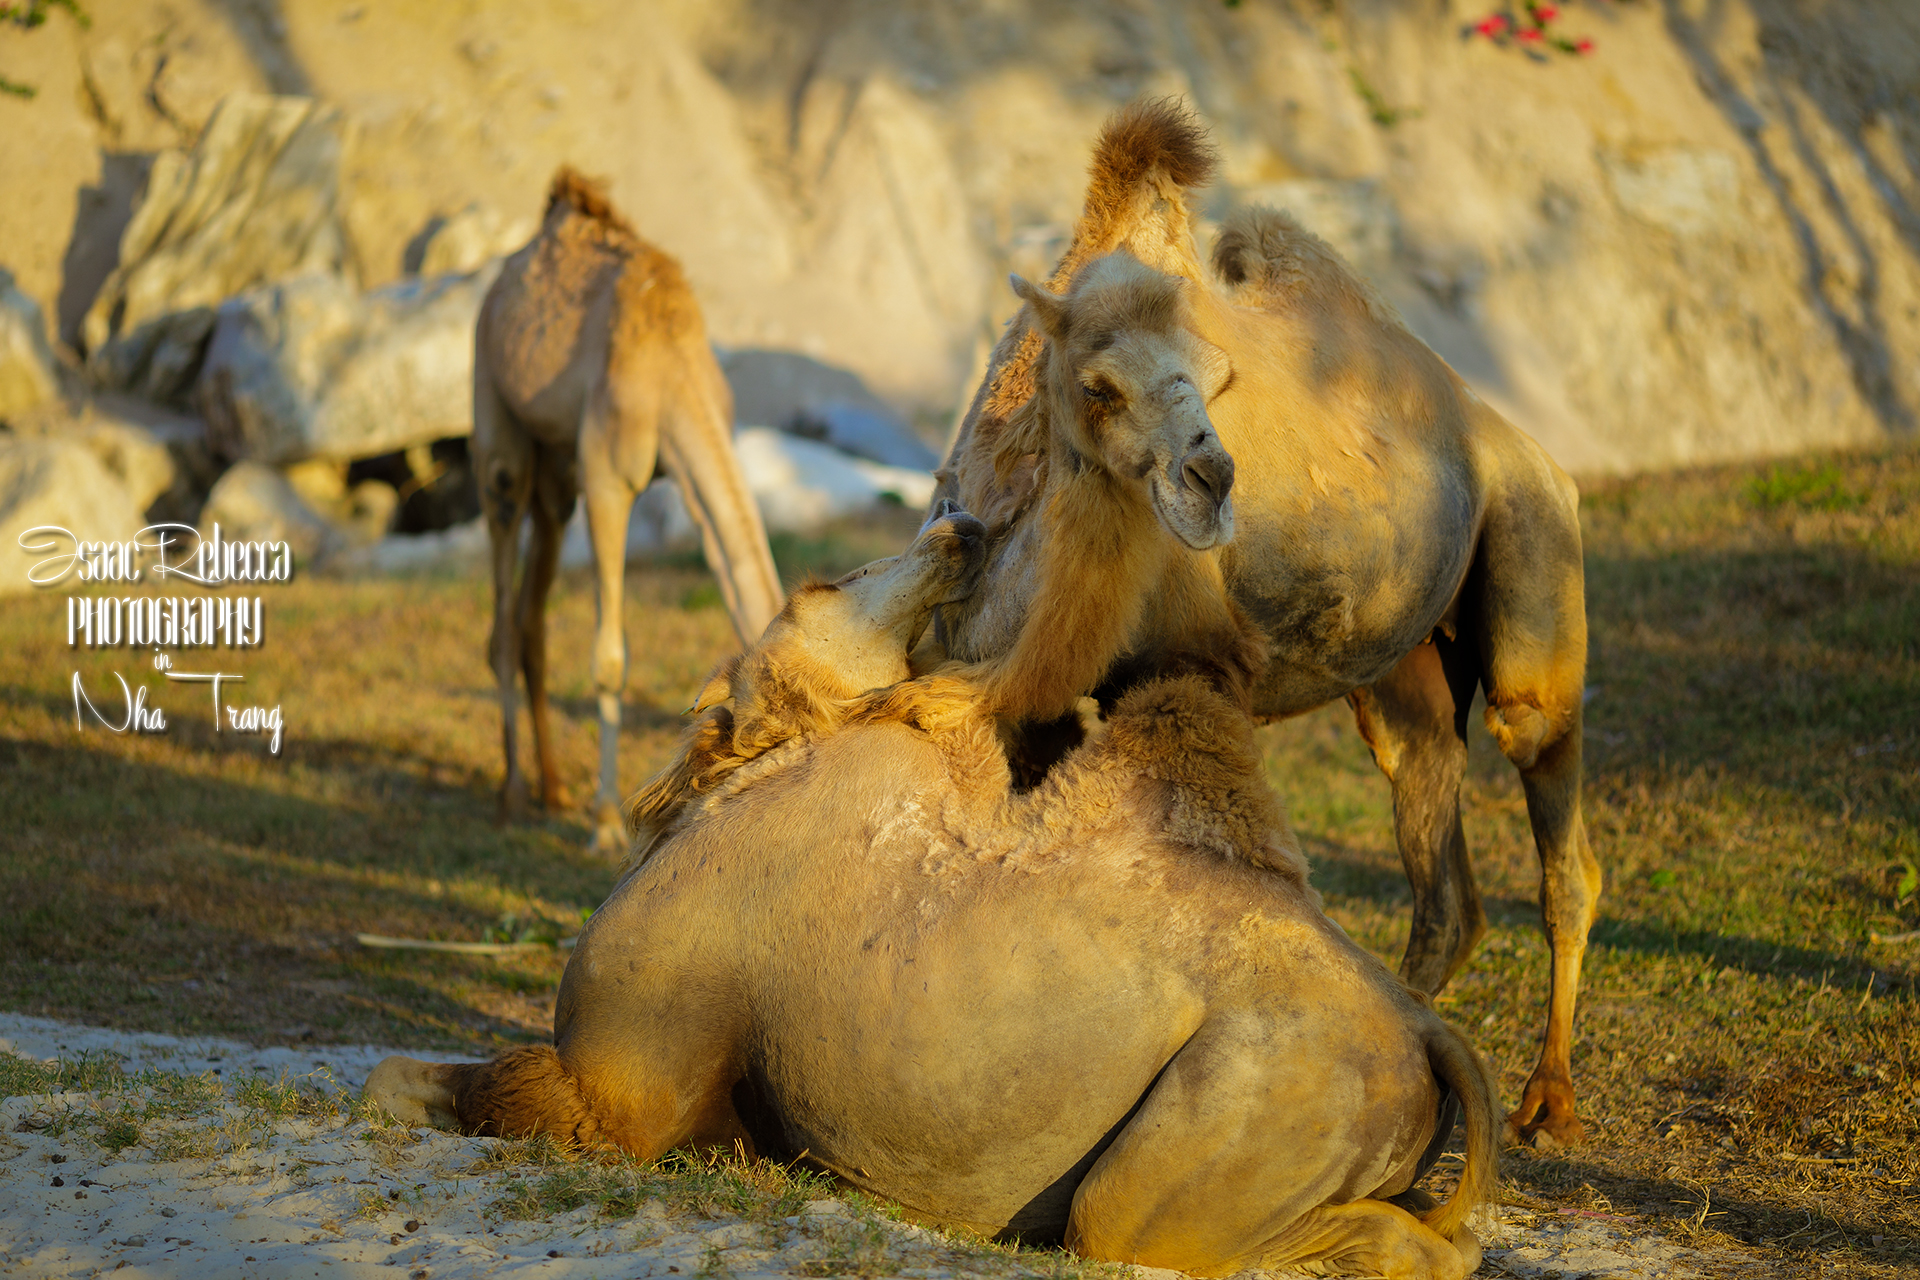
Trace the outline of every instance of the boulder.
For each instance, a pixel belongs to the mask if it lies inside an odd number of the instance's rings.
[[[304,272],[345,270],[350,258],[338,207],[340,162],[349,142],[349,123],[338,109],[304,98],[235,93],[220,102],[191,152],[164,151],[155,157],[144,196],[121,237],[119,264],[102,285],[82,324],[90,376],[98,385],[175,401],[190,391],[219,302],[255,284]]]
[[[822,443],[763,427],[749,427],[736,433],[735,448],[744,476],[759,505],[768,531],[808,532],[836,518],[864,513],[883,503],[895,502],[913,509],[927,506],[936,484],[929,472],[885,465],[842,452]]]
[[[347,460],[380,455],[471,431],[472,333],[480,305],[498,269],[497,261],[473,273],[424,279],[411,278],[362,295],[338,273],[315,273],[249,290],[221,306],[196,393],[216,448],[231,457],[283,464],[309,458]]]
[[[37,302],[17,289],[12,273],[0,267],[0,421],[8,421],[55,398],[59,391],[58,368],[47,339],[43,314]]]
[[[409,245],[403,263],[406,273],[428,277],[473,272],[494,258],[508,255],[530,242],[539,227],[529,219],[510,220],[477,202],[450,216],[436,216]]]
[[[122,484],[138,510],[144,511],[177,484],[180,470],[169,442],[163,435],[113,406],[89,399],[76,404],[55,400],[14,418],[10,424],[16,437],[75,443],[86,449]]]
[[[228,541],[287,541],[299,564],[313,566],[349,546],[352,537],[312,508],[281,472],[258,462],[242,461],[229,468],[214,486],[195,526],[208,538],[218,523],[222,538]]]
[[[140,508],[121,480],[110,472],[92,451],[77,441],[54,438],[37,438],[0,434],[0,595],[21,594],[37,589],[27,576],[32,567],[51,555],[73,551],[73,541],[44,537],[27,539],[30,545],[51,543],[45,550],[30,551],[21,545],[22,534],[38,526],[58,526],[82,541],[128,540],[144,525]]]
[[[737,424],[770,426],[832,445],[839,450],[888,465],[928,471],[938,464],[935,454],[865,384],[857,374],[787,350],[745,349],[721,353],[721,363],[732,390]]]

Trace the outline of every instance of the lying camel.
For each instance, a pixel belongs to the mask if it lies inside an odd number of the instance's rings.
[[[1581,719],[1586,633],[1576,487],[1542,449],[1478,398],[1330,248],[1282,214],[1255,208],[1229,217],[1216,243],[1211,284],[1194,247],[1189,191],[1209,180],[1214,160],[1201,128],[1179,105],[1158,101],[1127,108],[1109,121],[1095,150],[1084,214],[1048,288],[1058,295],[1092,262],[1120,250],[1185,282],[1182,325],[1217,357],[1203,392],[1206,416],[1234,463],[1237,535],[1214,556],[1231,598],[1260,624],[1274,659],[1251,707],[1264,720],[1296,715],[1344,695],[1393,791],[1397,841],[1415,894],[1412,932],[1400,972],[1413,986],[1437,994],[1486,931],[1458,813],[1468,708],[1477,687],[1487,691],[1486,727],[1520,772],[1543,872],[1541,899],[1553,964],[1544,1048],[1509,1124],[1524,1138],[1540,1130],[1565,1143],[1580,1139],[1568,1058],[1581,962],[1602,881],[1580,817]],[[1082,446],[1062,443],[1044,414],[1033,412],[1055,339],[1044,296],[1026,289],[946,462],[936,500],[952,499],[986,519],[993,548],[985,586],[936,621],[948,654],[975,664],[1009,656],[1047,633],[1027,623],[1058,608],[1028,563],[1047,561],[1040,474],[1076,462]],[[1115,675],[1109,648],[1053,647],[1050,687],[1083,694]],[[1089,403],[1105,414],[1158,387],[1125,388],[1109,379],[1084,385]],[[1146,612],[1117,649],[1150,653],[1163,642],[1164,612]],[[1168,530],[1185,538],[1179,518],[1159,509]]]
[[[1061,1241],[1084,1255],[1222,1276],[1249,1267],[1313,1266],[1400,1278],[1463,1277],[1479,1260],[1465,1217],[1493,1186],[1497,1119],[1491,1084],[1469,1047],[1413,992],[1327,920],[1269,789],[1244,710],[1198,674],[1151,678],[1118,698],[1101,734],[1065,757],[1032,792],[1013,792],[990,710],[961,679],[908,685],[915,726],[891,718],[884,698],[844,715],[847,682],[906,675],[909,643],[935,602],[955,594],[957,554],[937,541],[959,535],[977,572],[980,537],[937,518],[906,555],[846,581],[797,593],[763,642],[721,675],[734,708],[777,708],[763,736],[708,709],[641,816],[660,838],[585,928],[561,986],[553,1045],[511,1050],[491,1063],[440,1065],[390,1057],[369,1076],[365,1095],[407,1121],[500,1135],[541,1132],[652,1157],[683,1143],[806,1161],[927,1221],[1003,1237]],[[1466,1163],[1456,1195],[1443,1205],[1414,1188],[1451,1133],[1455,1106],[1465,1118]]]
[[[627,655],[621,612],[626,539],[634,499],[663,469],[677,479],[742,644],[755,639],[781,606],[782,594],[759,513],[731,448],[731,394],[707,341],[699,307],[675,260],[641,239],[615,211],[599,188],[564,166],[552,180],[544,224],[532,242],[508,259],[480,309],[475,338],[473,451],[492,547],[495,606],[490,652],[501,700],[506,771],[501,804],[507,818],[524,816],[528,791],[517,758],[515,667],[524,671],[544,805],[551,810],[566,804],[553,759],[545,685],[545,601],[555,573],[564,526],[583,487],[595,564],[597,620],[592,672],[598,693],[601,750],[595,844],[604,852],[623,852],[616,756]],[[515,590],[521,527],[530,514],[533,535],[523,579]]]

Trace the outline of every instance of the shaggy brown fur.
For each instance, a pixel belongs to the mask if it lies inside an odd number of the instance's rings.
[[[905,554],[865,566],[833,583],[810,583],[798,588],[760,638],[743,653],[721,663],[691,708],[696,716],[672,762],[627,801],[628,869],[640,865],[698,801],[726,792],[780,765],[776,748],[832,732],[859,706],[858,696],[900,682],[912,674],[909,653],[936,605],[972,589],[983,554],[980,522],[963,512],[946,510],[928,521]],[[747,770],[758,761],[768,768]]]
[[[1281,719],[1344,696],[1393,789],[1397,836],[1416,900],[1403,974],[1433,993],[1466,961],[1485,926],[1458,817],[1468,707],[1478,687],[1486,691],[1485,727],[1522,776],[1541,862],[1543,911],[1554,960],[1542,1057],[1510,1119],[1521,1136],[1541,1129],[1564,1143],[1580,1139],[1568,1061],[1582,953],[1602,882],[1580,818],[1580,731],[1586,636],[1576,487],[1538,446],[1478,398],[1327,245],[1275,210],[1245,210],[1227,219],[1213,257],[1217,286],[1197,260],[1189,198],[1172,175],[1205,176],[1205,167],[1152,159],[1191,153],[1197,132],[1191,117],[1157,106],[1116,115],[1097,144],[1086,209],[1054,279],[1055,288],[1103,254],[1127,254],[1183,282],[1181,325],[1217,355],[1224,375],[1206,387],[1206,410],[1237,470],[1242,533],[1216,556],[1221,583],[1265,631],[1273,658],[1251,701],[1256,716]],[[1037,530],[1065,453],[1034,424],[1052,373],[1044,317],[1059,306],[1051,291],[1025,293],[941,472],[939,494],[983,513],[999,553],[983,590],[941,618],[939,634],[952,656],[982,665],[1013,661],[1024,632],[1010,613],[1052,607],[1020,574],[1042,572],[1051,554]],[[1143,615],[1127,645],[1150,654],[1164,625],[1181,634],[1180,616]],[[1158,580],[1143,589],[1150,603],[1166,594]]]
[[[1184,283],[1118,251],[1083,266],[1065,299],[1024,286],[1045,337],[1036,368],[1037,391],[1003,427],[998,467],[1010,475],[1025,457],[1036,457],[1028,502],[1039,531],[1021,571],[1032,577],[1025,621],[998,656],[944,673],[971,682],[981,699],[1004,721],[1043,723],[1070,711],[1078,698],[1097,689],[1123,658],[1131,679],[1177,666],[1207,673],[1244,705],[1266,662],[1263,646],[1227,598],[1214,554],[1174,538],[1165,523],[1168,509],[1183,511],[1198,546],[1230,534],[1233,463],[1219,448],[1199,397],[1220,378],[1213,351],[1184,328]],[[1152,638],[1145,647],[1136,643],[1144,628]]]

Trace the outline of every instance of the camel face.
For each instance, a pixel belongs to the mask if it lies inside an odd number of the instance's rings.
[[[864,565],[830,584],[817,584],[797,590],[748,662],[767,654],[784,664],[804,661],[848,697],[909,678],[908,655],[928,625],[935,607],[964,600],[976,586],[985,558],[985,528],[977,518],[953,508],[928,520],[913,543],[903,554]]]
[[[1053,400],[1051,419],[1056,438],[1076,457],[1093,460],[1119,480],[1141,485],[1159,521],[1191,550],[1203,550],[1229,542],[1233,533],[1232,487],[1235,467],[1209,420],[1205,404],[1227,381],[1231,370],[1224,353],[1186,328],[1181,280],[1146,267],[1129,254],[1115,252],[1093,262],[1079,274],[1065,300],[1016,277],[1013,288],[1035,308],[1052,342],[1047,386]]]

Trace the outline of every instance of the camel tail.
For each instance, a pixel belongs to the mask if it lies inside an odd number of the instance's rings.
[[[1427,1043],[1429,1060],[1437,1077],[1447,1084],[1459,1101],[1465,1133],[1466,1165],[1454,1195],[1427,1213],[1423,1220],[1428,1227],[1451,1241],[1462,1228],[1473,1210],[1493,1197],[1498,1171],[1497,1137],[1500,1123],[1493,1085],[1475,1051],[1457,1031],[1435,1015]]]
[[[550,180],[545,216],[551,216],[556,208],[563,205],[584,216],[631,235],[636,234],[630,224],[615,210],[607,193],[604,181],[588,178],[570,165],[562,164]]]
[[[592,1144],[600,1134],[600,1122],[551,1045],[539,1045],[510,1050],[488,1063],[438,1064],[397,1056],[382,1061],[369,1076],[362,1095],[410,1125],[431,1124],[478,1136],[520,1137],[546,1133],[576,1147]]]

